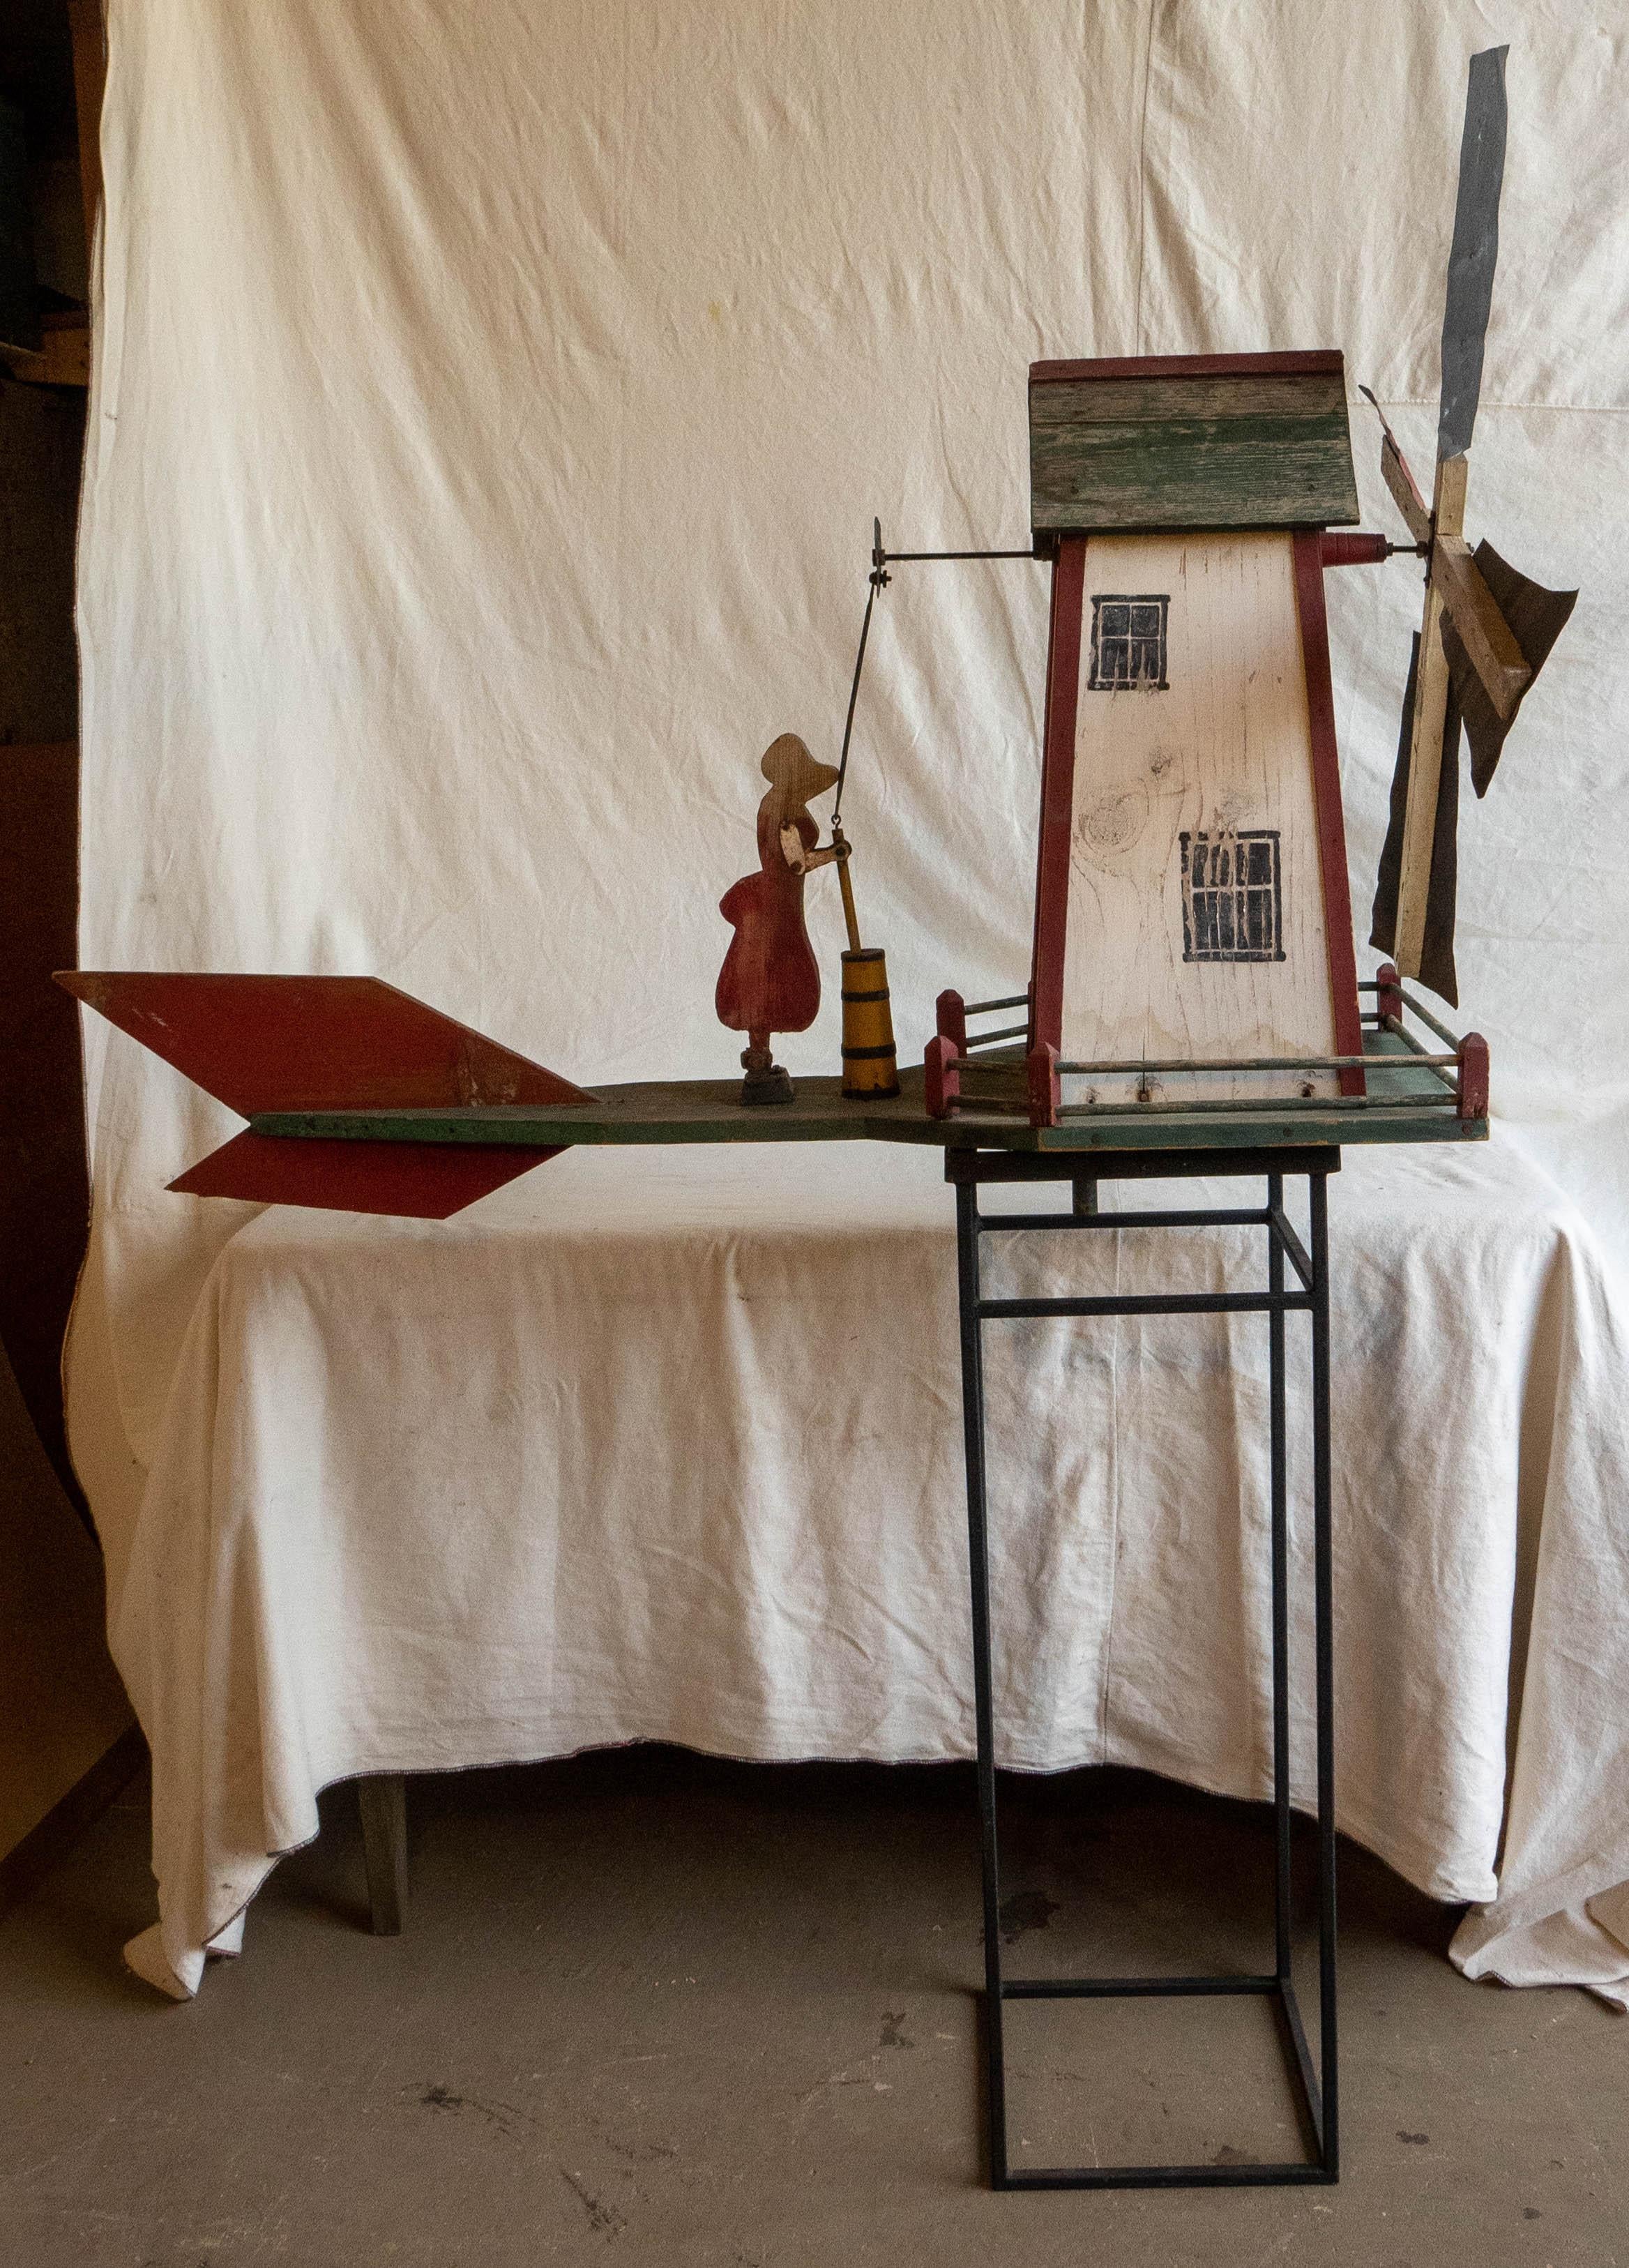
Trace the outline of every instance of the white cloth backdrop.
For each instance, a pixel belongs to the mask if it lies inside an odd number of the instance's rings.
[[[1499,1138],[1454,1156],[1349,1154],[1337,1193],[1342,1823],[1438,1896],[1484,1902],[1457,1940],[1469,1969],[1629,1992],[1629,1443],[1623,1418],[1629,961],[1623,497],[1629,463],[1629,151],[1620,128],[1629,9],[1304,0],[1211,4],[712,0],[111,0],[100,284],[81,554],[85,965],[377,972],[581,1081],[732,1069],[735,1042],[711,1021],[722,889],[751,863],[758,753],[782,729],[834,752],[875,512],[899,546],[1021,543],[1028,525],[1024,368],[1035,356],[1340,345],[1426,465],[1466,55],[1507,39],[1513,134],[1470,520],[1531,575],[1585,594],[1462,848],[1461,987],[1493,1051]],[[114,1649],[152,1741],[161,1924],[133,1954],[153,1981],[183,1992],[333,1777],[657,1736],[746,1756],[948,1756],[970,1749],[949,1211],[932,1157],[863,1150],[571,1155],[444,1226],[412,1226],[170,1198],[162,1184],[236,1123],[131,1042],[86,1029],[96,1211],[68,1364],[73,1438],[107,1547]],[[1245,1793],[1263,1784],[1261,1355],[1249,1329],[1034,1332],[993,1384],[1008,1462],[998,1566],[1006,1753],[1035,1767],[1116,1756]],[[878,610],[848,806],[866,924],[888,946],[903,1042],[919,1047],[938,989],[1016,990],[1027,966],[1046,574],[1021,563],[902,571]],[[1355,903],[1371,892],[1419,576],[1400,564],[1329,578]],[[1117,1241],[1095,1266],[1213,1270],[1227,1252]],[[835,989],[792,1068],[836,1060]],[[1395,525],[1356,419],[1367,524]],[[816,884],[812,923],[829,968],[840,930]]]

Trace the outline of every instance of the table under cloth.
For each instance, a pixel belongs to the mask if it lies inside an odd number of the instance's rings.
[[[575,1151],[442,1225],[268,1211],[225,1243],[190,1319],[150,1471],[122,1520],[107,1474],[96,1476],[108,1546],[113,1646],[152,1747],[154,1860],[162,1918],[129,1949],[139,1973],[176,1995],[192,1992],[278,1856],[315,1835],[319,1790],[357,1774],[476,1766],[648,1739],[746,1759],[948,1760],[974,1751],[952,1204],[936,1152],[775,1145],[700,1151]],[[1346,1153],[1331,1196],[1338,1824],[1434,1897],[1473,1903],[1454,1948],[1468,1973],[1583,1984],[1629,2002],[1629,1547],[1615,1515],[1629,1469],[1613,1272],[1578,1211],[1515,1140],[1481,1149]],[[1015,1322],[987,1336],[997,1715],[1001,1762],[1036,1771],[1117,1761],[1242,1798],[1270,1793],[1266,1328],[1260,1317]],[[1238,1228],[1004,1238],[991,1288],[1205,1289],[1264,1282],[1264,1240]],[[1309,1488],[1304,1334],[1292,1321],[1293,1723],[1297,1800],[1311,1804]],[[90,1345],[77,1350],[81,1439],[98,1368]]]

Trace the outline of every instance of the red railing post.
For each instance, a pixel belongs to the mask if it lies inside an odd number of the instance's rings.
[[[1488,1113],[1490,1093],[1490,1061],[1487,1043],[1481,1035],[1473,1032],[1463,1036],[1458,1049],[1458,1115],[1462,1122],[1485,1118]]]
[[[960,1055],[950,1039],[941,1034],[928,1042],[925,1056],[925,1101],[927,1115],[933,1119],[944,1119],[952,1115],[959,1101]]]
[[[1058,1124],[1061,1093],[1057,1049],[1042,1043],[1030,1049],[1026,1059],[1029,1122],[1032,1127],[1051,1127]]]
[[[936,999],[936,1032],[940,1037],[949,1041],[958,1055],[964,1054],[967,1047],[966,1014],[964,998],[955,990],[947,989],[940,993]]]
[[[1377,981],[1376,1006],[1382,1020],[1392,1019],[1400,1023],[1403,1016],[1404,1005],[1399,972],[1394,961],[1384,961],[1376,972]]]

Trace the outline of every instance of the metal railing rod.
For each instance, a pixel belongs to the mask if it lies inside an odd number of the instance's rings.
[[[1060,1118],[1231,1113],[1257,1119],[1281,1111],[1295,1116],[1316,1115],[1322,1111],[1423,1109],[1441,1112],[1456,1100],[1457,1089],[1445,1089],[1441,1095],[1335,1096],[1246,1099],[1202,1099],[1175,1102],[1141,1102],[1131,1101],[1060,1106]]]
[[[1430,1030],[1448,1045],[1457,1049],[1460,1043],[1458,1037],[1409,992],[1402,990],[1399,986],[1400,996],[1405,1006]]]
[[[966,1052],[970,1054],[973,1050],[986,1049],[1010,1040],[1028,1036],[1028,1024],[1019,1024],[981,1035],[966,1042]]]
[[[1279,1996],[1291,2036],[1295,2061],[1317,2143],[1321,2150],[1323,2143],[1323,2117],[1322,2090],[1315,2072],[1298,2001],[1292,1984],[1286,1979],[1281,1983]]]
[[[1285,1251],[1306,1288],[1310,1291],[1313,1285],[1313,1271],[1310,1257],[1282,1207],[1269,1207],[1266,1218],[1275,1231]]]
[[[1028,1005],[1028,997],[1027,993],[976,1004],[964,1004],[963,1015],[969,1016]]]
[[[1031,1228],[1058,1229],[1138,1227],[1190,1227],[1208,1226],[1269,1226],[1272,1217],[1266,1210],[1208,1209],[1201,1211],[1108,1211],[1088,1215],[1050,1213],[980,1214],[978,1223],[979,1231],[1020,1231]]]
[[[1259,2163],[1248,2161],[1239,2164],[1169,2165],[1009,2169],[993,2187],[1010,2191],[1209,2189],[1327,2184],[1332,2177],[1319,2162]]]
[[[1437,1067],[1449,1060],[1457,1066],[1459,1057],[1446,1058],[1432,1056],[1397,1018],[1376,1015],[1368,1020],[1374,1028],[1387,1032],[1397,1038],[1415,1060],[1408,1068],[1427,1068],[1441,1083],[1457,1092],[1456,1080],[1449,1079],[1444,1070]],[[1386,1061],[1384,1055],[1367,1058],[1372,1063],[1383,1064]]]
[[[1282,1981],[1275,1975],[1213,1976],[1005,1980],[1002,1988],[1004,1999],[1102,1998],[1235,1995],[1278,1996]]]
[[[1087,1076],[1331,1071],[1355,1068],[1371,1069],[1384,1064],[1385,1057],[1365,1054],[1342,1056],[1224,1059],[1182,1059],[1133,1061],[1059,1061],[1055,1068],[1060,1075]],[[1458,1055],[1426,1056],[1421,1052],[1419,1059],[1421,1065],[1443,1066],[1458,1064]]]
[[[1135,1295],[982,1300],[977,1307],[981,1321],[1060,1317],[1254,1314],[1271,1314],[1274,1309],[1307,1311],[1313,1306],[1310,1294],[1286,1292],[1279,1295],[1272,1292]]]

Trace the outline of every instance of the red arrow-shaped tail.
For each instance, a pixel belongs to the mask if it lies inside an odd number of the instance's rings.
[[[242,1116],[274,1110],[482,1104],[585,1105],[593,1099],[571,1083],[374,977],[62,972],[56,981]],[[557,1153],[556,1148],[440,1145],[262,1136],[250,1130],[221,1147],[169,1185],[180,1192],[387,1214],[443,1219]]]
[[[584,1105],[593,1099],[570,1082],[374,977],[60,972],[57,982],[246,1118],[270,1110],[481,1103]]]
[[[247,1130],[167,1185],[176,1192],[378,1214],[443,1219],[559,1153],[556,1148],[430,1145],[388,1141],[269,1137]]]

